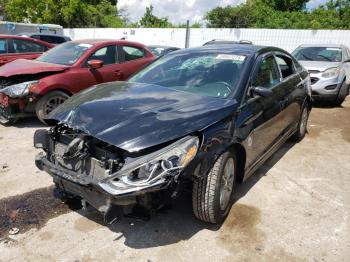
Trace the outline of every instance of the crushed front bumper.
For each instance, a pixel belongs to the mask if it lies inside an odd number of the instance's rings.
[[[52,176],[55,183],[59,188],[70,194],[85,200],[92,206],[102,213],[106,213],[110,209],[112,205],[123,206],[133,205],[137,203],[137,197],[144,195],[144,194],[163,190],[169,187],[170,182],[156,185],[140,190],[132,192],[116,194],[116,191],[108,190],[109,187],[107,183],[102,183],[90,176],[86,176],[57,165],[49,161],[45,153],[41,152],[36,156],[35,163],[40,170],[45,171]]]
[[[29,117],[34,115],[34,108],[33,104],[27,101],[27,99],[21,98],[11,98],[7,96],[2,93],[0,93],[0,117],[4,120],[19,119],[17,118]]]

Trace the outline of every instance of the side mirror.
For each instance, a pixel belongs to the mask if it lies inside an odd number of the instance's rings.
[[[88,62],[88,66],[89,68],[94,70],[98,69],[102,67],[104,62],[100,60],[94,59],[89,61]]]
[[[273,95],[273,94],[272,90],[264,87],[252,87],[251,90],[252,93],[258,95],[262,97],[268,97]]]
[[[350,59],[346,59],[345,61],[344,59],[344,63],[349,63],[350,61]]]

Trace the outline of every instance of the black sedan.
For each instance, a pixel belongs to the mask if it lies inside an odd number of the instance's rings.
[[[184,185],[192,186],[193,211],[196,217],[209,223],[221,223],[227,215],[231,207],[236,184],[245,180],[288,139],[299,141],[305,136],[311,104],[310,81],[308,74],[290,54],[279,48],[231,44],[190,49],[174,52],[157,60],[139,72],[126,82],[112,82],[98,85],[73,96],[51,114],[47,120],[54,126],[49,131],[41,130],[36,132],[34,140],[35,147],[44,149],[36,158],[36,166],[52,175],[58,189],[67,196],[78,198],[99,210],[109,220],[112,213],[121,210],[125,213],[132,213],[136,207],[151,211],[160,207],[167,201],[180,193]]]

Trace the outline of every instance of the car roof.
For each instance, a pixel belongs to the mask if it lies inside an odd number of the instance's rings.
[[[79,40],[71,41],[74,43],[82,43],[94,45],[110,43],[122,44],[120,43],[127,44],[136,45],[141,47],[145,47],[145,45],[141,44],[141,43],[124,40],[110,39],[83,39]]]
[[[322,47],[337,48],[341,48],[345,46],[341,44],[304,44],[299,46],[300,47]]]
[[[206,50],[208,51],[227,52],[238,52],[243,53],[247,55],[254,55],[258,53],[273,51],[287,52],[284,50],[276,47],[266,46],[253,45],[231,44],[224,44],[220,45],[209,45],[198,47],[185,49],[181,49],[173,53],[179,54],[182,53],[187,53]]]

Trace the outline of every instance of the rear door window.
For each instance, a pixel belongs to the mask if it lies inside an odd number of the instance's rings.
[[[123,63],[124,62],[130,61],[142,58],[145,56],[145,53],[143,49],[141,48],[136,47],[132,46],[121,46],[121,55],[123,59]]]
[[[274,56],[271,55],[261,61],[259,68],[256,75],[255,76],[252,83],[254,87],[260,87],[271,88],[280,82],[280,76],[279,72]]]
[[[8,43],[7,39],[0,39],[0,54],[4,54],[8,53]]]
[[[13,48],[15,53],[39,53],[47,51],[49,49],[45,46],[40,44],[33,41],[29,41],[20,39],[13,39]]]
[[[277,64],[278,64],[281,71],[282,77],[285,78],[286,78],[292,75],[296,72],[294,64],[292,59],[286,56],[282,55],[276,55]]]

